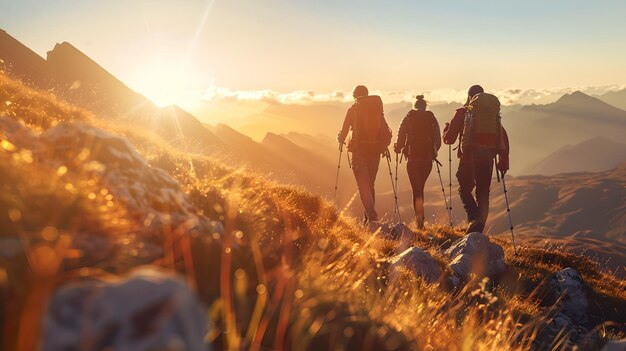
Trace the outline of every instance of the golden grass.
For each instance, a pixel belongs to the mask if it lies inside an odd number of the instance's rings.
[[[205,246],[198,238],[187,240],[181,255],[155,262],[188,274],[190,283],[207,305],[207,313],[214,322],[206,337],[218,349],[238,349],[429,350],[527,350],[550,318],[539,306],[541,282],[549,274],[570,266],[579,270],[601,304],[624,310],[625,282],[603,272],[590,259],[559,251],[521,247],[518,256],[513,255],[510,243],[501,239],[493,239],[503,246],[509,270],[499,283],[475,278],[459,291],[451,291],[442,285],[426,283],[411,272],[401,270],[391,277],[380,262],[396,252],[397,243],[371,233],[318,196],[303,190],[279,185],[247,172],[227,168],[214,158],[171,147],[161,138],[119,121],[107,120],[58,100],[51,94],[38,92],[0,75],[0,114],[20,120],[37,133],[65,120],[89,123],[129,139],[151,163],[164,169],[180,183],[195,207],[209,217],[223,222],[226,230],[219,247]],[[36,327],[44,311],[46,298],[60,282],[74,273],[60,270],[60,262],[76,256],[67,240],[83,229],[96,235],[125,236],[132,225],[122,206],[90,195],[99,193],[99,183],[79,167],[72,167],[70,171],[44,168],[37,160],[28,160],[28,151],[5,145],[0,150],[1,191],[0,196],[0,224],[4,230],[0,236],[17,235],[25,246],[25,256],[19,259],[0,261],[7,276],[5,285],[10,298],[3,309],[3,349],[35,350],[40,333]],[[429,251],[442,266],[446,261],[439,252],[461,236],[463,228],[451,229],[445,226],[433,226],[416,232],[413,243]],[[173,241],[171,231],[163,231],[163,242]],[[82,270],[74,275],[90,275],[94,270]],[[554,349],[560,348],[560,340],[552,344]]]

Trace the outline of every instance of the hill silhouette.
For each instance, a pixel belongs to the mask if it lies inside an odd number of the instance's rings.
[[[315,152],[332,162],[336,162],[337,158],[337,141],[331,138],[323,135],[315,136],[306,133],[290,132],[285,134],[279,134],[281,136],[297,145],[306,149],[312,152]]]
[[[0,28],[0,70],[4,71],[11,76],[26,82],[32,86],[43,88],[50,86],[54,78],[52,77],[45,60],[40,56],[11,36],[5,31]]]
[[[616,142],[610,139],[600,136],[598,136],[574,145],[567,145],[561,148],[549,155],[532,167],[524,171],[525,174],[532,174],[553,175],[558,173],[575,172],[595,172],[608,170],[617,166],[626,161],[626,144]]]
[[[318,153],[299,146],[286,138],[277,134],[272,133],[268,133],[260,143],[283,160],[291,171],[291,176],[295,176],[302,177],[298,180],[306,184],[314,185],[312,191],[330,197],[334,186],[336,165],[329,160]],[[344,169],[344,173],[348,171]],[[309,185],[308,189],[312,189]]]
[[[621,90],[612,92],[608,92],[597,97],[601,100],[605,102],[621,109],[626,110],[626,88]]]
[[[140,94],[135,92],[86,55],[69,43],[65,42],[55,45],[53,49],[47,53],[47,59],[42,58],[5,32],[0,31],[0,59],[4,61],[8,75],[21,80],[38,89],[53,91],[57,95],[106,119],[121,119],[127,122],[141,126],[147,130],[157,133],[169,141],[178,145],[183,145],[207,152],[218,151],[224,147],[217,137],[207,130],[197,118],[177,106],[171,106],[160,108]]]
[[[626,131],[626,112],[581,92],[576,92],[564,96],[556,102],[550,104],[525,106],[519,109],[504,113],[502,121],[509,134],[511,146],[512,173],[518,175],[524,170],[528,170],[547,155],[568,144],[576,144],[597,136],[605,137],[619,142]],[[580,170],[587,169],[583,165]]]

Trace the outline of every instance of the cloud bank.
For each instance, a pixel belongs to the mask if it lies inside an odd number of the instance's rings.
[[[320,93],[309,90],[301,90],[283,93],[268,89],[258,90],[232,90],[228,88],[212,86],[199,93],[200,100],[206,103],[217,102],[260,102],[270,104],[297,104],[304,105],[318,103],[345,103],[353,101],[351,92],[338,90],[328,93]],[[499,97],[503,104],[509,105],[518,104],[545,104],[555,101],[562,96],[578,90],[589,95],[601,95],[608,92],[624,89],[626,85],[612,85],[608,86],[595,86],[561,87],[541,89],[518,89],[514,88],[495,90],[491,92]],[[386,103],[412,102],[416,95],[425,95],[427,100],[434,104],[443,103],[464,102],[466,97],[466,90],[444,89],[417,91],[374,91],[370,93],[380,95]]]

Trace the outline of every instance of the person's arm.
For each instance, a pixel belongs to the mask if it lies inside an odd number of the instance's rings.
[[[404,147],[405,147],[407,138],[408,120],[409,114],[407,114],[404,119],[403,119],[399,128],[399,129],[396,141],[394,145],[394,150],[396,153],[400,153]]]
[[[354,111],[352,107],[350,107],[347,112],[343,124],[342,128],[338,135],[337,140],[340,144],[344,144],[347,136],[353,123],[354,119]]]
[[[450,123],[446,123],[443,134],[443,142],[450,145],[455,143],[459,135],[462,131],[464,126],[465,112],[466,112],[465,108],[459,108],[456,112],[453,118]]]
[[[504,127],[501,127],[501,139],[499,142],[501,143],[501,147],[498,148],[498,158],[497,169],[504,175],[509,169],[509,159],[510,147],[508,135]]]

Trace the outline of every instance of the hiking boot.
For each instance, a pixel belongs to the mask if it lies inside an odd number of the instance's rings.
[[[420,219],[416,219],[416,225],[418,229],[424,229],[424,219],[422,218]]]
[[[483,223],[479,220],[471,220],[469,223],[469,225],[466,231],[466,235],[467,234],[474,232],[478,232],[482,233],[482,232],[484,229],[485,224]]]

